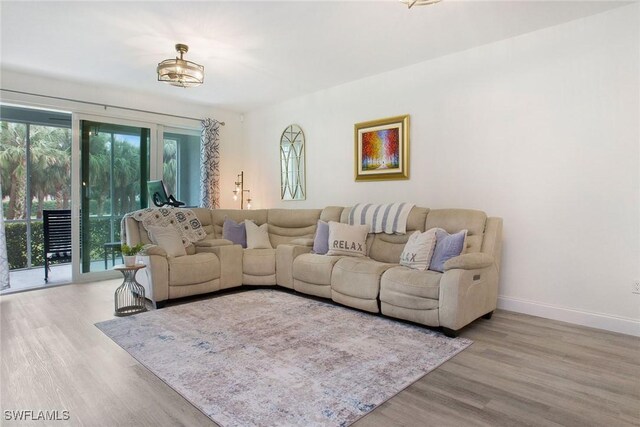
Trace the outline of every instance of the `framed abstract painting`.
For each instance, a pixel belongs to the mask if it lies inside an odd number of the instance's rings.
[[[409,115],[393,117],[354,124],[355,150],[355,181],[384,180],[400,180],[409,178]]]

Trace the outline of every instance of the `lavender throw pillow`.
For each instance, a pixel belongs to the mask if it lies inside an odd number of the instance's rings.
[[[247,248],[247,241],[246,228],[244,222],[240,223],[236,223],[235,221],[229,219],[225,219],[223,225],[223,238],[231,241],[235,244],[240,244],[243,248]]]
[[[430,263],[429,270],[441,272],[444,272],[444,265],[447,260],[460,255],[463,252],[467,231],[466,229],[454,234],[450,234],[442,229],[436,229],[436,246]]]
[[[325,255],[329,249],[328,245],[329,233],[329,226],[327,222],[318,219],[316,233],[314,238],[313,249],[313,253],[318,254]]]

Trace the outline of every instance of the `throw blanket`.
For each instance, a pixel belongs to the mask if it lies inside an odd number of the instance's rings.
[[[387,234],[406,234],[406,226],[409,213],[415,204],[407,203],[393,203],[391,204],[357,204],[351,209],[348,220],[349,224],[354,225],[370,225],[370,233],[378,233],[383,232]]]
[[[192,210],[183,208],[164,207],[160,208],[147,208],[129,213],[124,216],[121,223],[121,241],[126,242],[126,237],[125,222],[126,218],[131,217],[142,224],[147,232],[149,226],[175,227],[182,239],[183,244],[186,248],[191,244],[205,238],[206,234],[200,221]]]

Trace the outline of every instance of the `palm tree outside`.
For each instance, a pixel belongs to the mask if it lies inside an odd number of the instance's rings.
[[[71,132],[69,128],[4,121],[0,121],[0,170],[3,211],[9,248],[10,269],[16,269],[42,265],[42,210],[47,209],[69,209],[71,197]],[[119,221],[123,215],[140,207],[140,144],[126,135],[106,132],[96,132],[90,137],[89,150],[89,187],[92,195],[89,210],[91,217],[91,259],[101,259],[103,243],[119,239]],[[163,178],[169,194],[177,193],[178,142],[167,138],[164,142],[163,165]],[[31,243],[30,258],[27,250],[28,232]]]

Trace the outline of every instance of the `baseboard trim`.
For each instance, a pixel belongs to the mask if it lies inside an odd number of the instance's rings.
[[[616,316],[600,313],[583,311],[560,306],[556,306],[528,300],[503,296],[498,296],[498,308],[521,313],[580,325],[635,336],[640,336],[640,320],[629,318]]]

